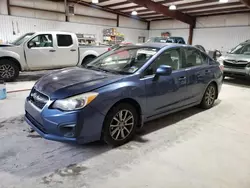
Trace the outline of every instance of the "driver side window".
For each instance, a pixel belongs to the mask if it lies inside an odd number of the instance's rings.
[[[53,44],[52,35],[48,34],[41,34],[43,35],[38,35],[32,39],[28,42],[28,47],[30,48],[32,48],[37,47],[35,48],[44,47],[53,47]]]
[[[173,71],[182,68],[181,61],[181,52],[179,48],[177,49],[167,50],[158,56],[156,60],[146,69],[145,76],[155,75],[157,68],[159,68],[161,64],[162,65],[166,65],[171,66]]]

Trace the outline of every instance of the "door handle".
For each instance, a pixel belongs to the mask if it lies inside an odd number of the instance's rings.
[[[49,50],[49,52],[56,52],[56,50]]]
[[[186,80],[186,77],[184,75],[183,77],[179,77],[179,79],[177,80],[181,81]]]
[[[207,74],[211,73],[211,70],[205,70],[205,74]]]
[[[72,49],[69,51],[73,52],[77,50],[76,49]]]
[[[201,76],[202,78],[202,74],[198,73],[197,72],[196,77],[200,78]]]

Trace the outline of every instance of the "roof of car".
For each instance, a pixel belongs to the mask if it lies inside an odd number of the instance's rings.
[[[163,48],[167,46],[178,47],[183,46],[187,46],[187,45],[172,43],[145,43],[141,44],[137,44],[138,46],[142,46],[156,48]]]

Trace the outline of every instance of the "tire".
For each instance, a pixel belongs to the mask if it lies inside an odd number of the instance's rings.
[[[202,100],[200,104],[200,107],[204,109],[209,109],[213,106],[216,99],[217,92],[217,88],[216,88],[215,84],[211,83],[213,84],[210,84],[207,88],[205,92]]]
[[[85,66],[86,65],[96,58],[95,56],[87,56],[87,57],[83,59],[82,64],[82,66]]]
[[[124,144],[131,140],[134,137],[137,127],[139,116],[135,108],[131,105],[127,103],[120,103],[112,108],[108,113],[105,119],[103,127],[102,138],[108,145],[115,146],[119,146]]]
[[[18,65],[17,67],[16,63],[9,59],[3,59],[1,60],[0,61],[0,79],[2,79],[7,82],[14,81],[19,75],[19,70],[20,72]]]

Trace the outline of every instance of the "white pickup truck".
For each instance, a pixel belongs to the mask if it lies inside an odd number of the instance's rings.
[[[49,32],[44,32],[28,33],[22,36],[10,44],[4,45],[0,45],[0,79],[4,79],[6,81],[12,81],[16,79],[19,75],[19,71],[28,71],[39,70],[54,69],[68,67],[72,66],[83,65],[94,59],[94,58],[107,51],[110,48],[107,46],[79,46],[78,41],[76,34],[72,33],[64,32],[57,32],[47,31]]]

